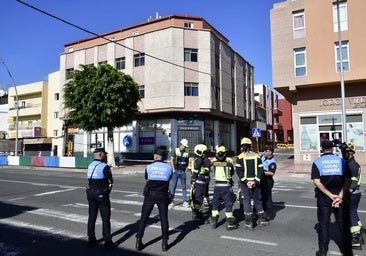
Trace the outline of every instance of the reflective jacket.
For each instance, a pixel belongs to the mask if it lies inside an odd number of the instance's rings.
[[[174,164],[175,170],[178,170],[185,171],[187,168],[189,160],[189,151],[190,150],[186,149],[182,151],[181,152],[180,148],[176,148],[175,151],[174,156],[173,154],[174,160]]]
[[[242,182],[246,184],[249,181],[253,181],[257,184],[259,184],[261,179],[263,175],[263,165],[260,156],[256,153],[251,151],[247,153],[242,153],[237,157],[235,167],[236,167],[236,171],[238,176],[241,181]]]
[[[214,161],[211,168],[213,173],[213,177],[215,181],[215,186],[231,186],[232,184],[232,177],[234,174],[234,168],[232,164],[228,162],[224,161],[223,162],[219,161]]]

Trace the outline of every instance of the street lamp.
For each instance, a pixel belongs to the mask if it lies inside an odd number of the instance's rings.
[[[0,58],[0,62],[2,63],[6,70],[8,74],[11,79],[15,90],[16,98],[16,130],[15,147],[15,156],[19,155],[18,154],[18,128],[19,110],[19,100],[18,96],[17,89],[15,82],[11,73],[7,66],[1,57]]]
[[[343,63],[342,43],[341,25],[340,22],[340,15],[339,0],[337,0],[337,14],[338,42],[338,46],[340,62],[340,72],[341,88],[341,92],[342,112],[342,130],[344,141],[347,141],[346,120],[346,115],[345,96],[344,76]]]

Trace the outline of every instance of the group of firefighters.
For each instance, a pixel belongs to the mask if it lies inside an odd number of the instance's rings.
[[[201,222],[210,222],[214,230],[218,225],[220,205],[223,204],[225,208],[226,228],[228,231],[238,228],[233,214],[233,204],[238,199],[242,205],[244,212],[245,227],[252,229],[257,225],[263,226],[267,225],[269,220],[273,218],[272,199],[273,176],[276,170],[276,162],[273,153],[274,149],[270,146],[266,147],[264,155],[261,156],[251,150],[252,142],[249,138],[241,138],[241,152],[234,160],[227,156],[227,150],[225,146],[221,145],[216,149],[214,158],[210,160],[207,154],[208,150],[207,146],[203,144],[199,144],[194,147],[194,157],[190,167],[188,159],[187,154],[188,143],[186,139],[181,139],[180,146],[171,157],[171,164],[174,169],[185,169],[191,169],[191,191],[189,199],[192,212],[192,219]],[[212,200],[209,205],[212,212],[205,211],[205,204],[209,201],[208,192],[211,176],[213,180],[213,195]],[[234,183],[233,178],[236,172],[239,179],[238,186],[238,194],[234,193],[233,188]],[[173,190],[172,198],[174,198],[175,189],[177,184],[173,177],[171,192]],[[186,185],[182,183],[182,188]]]

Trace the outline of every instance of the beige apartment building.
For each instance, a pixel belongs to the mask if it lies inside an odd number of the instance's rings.
[[[51,151],[52,139],[47,136],[48,110],[48,82],[36,82],[31,84],[21,85],[14,87],[10,87],[8,94],[8,139],[15,139],[17,134],[16,119],[18,115],[18,137],[19,143],[23,146],[18,148],[18,154],[28,155],[32,156],[41,155],[44,151],[48,156]],[[18,103],[16,97],[18,94]],[[18,112],[17,109],[17,104],[18,106]]]
[[[115,130],[114,135],[115,152],[132,153],[145,153],[151,159],[151,153],[157,146],[163,146],[169,149],[176,147],[182,138],[188,139],[190,150],[198,143],[204,143],[212,150],[221,143],[225,144],[230,151],[237,152],[241,136],[250,136],[251,123],[255,120],[254,85],[254,67],[229,46],[229,40],[201,17],[173,15],[165,17],[157,17],[146,22],[103,34],[99,37],[92,37],[65,44],[64,52],[60,55],[60,87],[67,83],[67,73],[78,68],[80,64],[86,65],[108,63],[126,74],[131,75],[138,84],[142,100],[139,104],[140,114],[132,124]],[[94,146],[106,146],[106,130],[101,130],[91,134],[86,134],[76,129],[67,137],[72,140],[75,153],[84,151],[83,147],[87,144],[89,153]],[[63,105],[60,101],[60,119],[65,115]]]
[[[312,162],[319,154],[321,141],[325,139],[344,141],[346,137],[357,146],[357,160],[362,164],[366,164],[365,146],[366,82],[366,53],[365,49],[366,41],[366,17],[363,13],[366,9],[366,1],[362,0],[336,1],[332,0],[288,0],[275,4],[271,12],[272,66],[274,88],[293,104],[293,123],[294,133],[295,163],[307,164]],[[344,97],[342,97],[342,86],[344,90]],[[339,71],[342,65],[343,72]]]

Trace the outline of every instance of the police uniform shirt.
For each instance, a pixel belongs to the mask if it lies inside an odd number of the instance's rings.
[[[273,156],[269,158],[265,157],[267,156],[262,156],[262,160],[263,166],[264,171],[269,171],[273,173],[273,175],[276,171],[277,166],[275,158]],[[272,179],[273,179],[273,176],[271,176],[263,175],[263,178]]]
[[[311,179],[320,179],[320,181],[330,192],[334,194],[338,194],[344,185],[345,179],[350,177],[349,169],[347,167],[345,159],[337,156],[331,153],[325,153],[314,161],[312,168],[311,175]],[[318,192],[323,193],[319,190],[318,188]]]
[[[170,165],[162,161],[157,161],[147,166],[145,172],[145,179],[149,181],[148,184],[150,190],[152,191],[156,191],[167,192],[169,188],[169,182],[172,176],[172,169]]]
[[[92,189],[99,189],[103,190],[107,188],[108,188],[110,183],[112,184],[113,183],[113,179],[111,171],[109,166],[105,163],[100,160],[95,159],[89,166],[87,172],[87,177],[89,181],[89,187]]]

